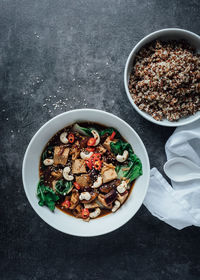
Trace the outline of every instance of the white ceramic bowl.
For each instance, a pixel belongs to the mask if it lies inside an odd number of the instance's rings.
[[[22,172],[24,188],[28,199],[31,205],[38,215],[47,223],[53,227],[65,233],[77,236],[96,236],[110,232],[120,227],[133,217],[140,207],[144,199],[148,187],[150,172],[149,161],[147,153],[143,143],[137,134],[126,122],[112,114],[103,111],[91,109],[80,109],[71,111],[58,115],[43,125],[34,136],[30,142],[26,151],[24,158]],[[36,195],[37,184],[39,180],[39,164],[40,156],[44,147],[50,138],[58,131],[66,126],[73,124],[78,121],[91,121],[114,127],[119,131],[132,146],[136,154],[138,155],[142,162],[143,168],[143,175],[138,178],[132,191],[130,196],[124,205],[116,213],[112,213],[106,216],[92,220],[88,223],[68,215],[56,208],[54,214],[46,207],[42,207],[38,205],[38,199]]]
[[[200,111],[193,115],[186,118],[181,118],[180,120],[173,122],[171,122],[166,119],[165,119],[161,121],[157,121],[150,115],[140,110],[136,104],[134,102],[131,96],[129,91],[128,86],[130,75],[135,57],[136,55],[143,46],[155,40],[160,40],[164,41],[169,40],[177,40],[184,39],[188,41],[197,51],[199,54],[200,50],[200,37],[196,34],[186,30],[174,28],[169,28],[167,29],[163,29],[152,33],[145,37],[140,41],[137,44],[133,49],[130,54],[128,58],[125,66],[124,77],[124,83],[126,92],[130,102],[135,110],[143,117],[148,120],[159,125],[164,126],[175,127],[185,125],[193,122],[200,118]]]

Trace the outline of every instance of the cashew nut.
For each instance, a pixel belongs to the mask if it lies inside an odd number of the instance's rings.
[[[71,181],[75,178],[74,177],[73,175],[69,175],[70,169],[70,167],[65,167],[63,170],[63,175],[64,179],[66,179],[67,181]]]
[[[95,211],[94,211],[91,213],[89,215],[90,218],[95,218],[99,216],[101,212],[100,208],[96,208]]]
[[[116,212],[119,208],[120,206],[120,202],[117,200],[116,199],[115,204],[112,209],[112,212]]]
[[[124,193],[125,192],[127,188],[127,184],[126,181],[122,181],[122,183],[118,186],[117,187],[117,191],[120,193]]]
[[[68,142],[67,136],[67,132],[63,132],[60,136],[60,140],[63,144],[67,144]]]
[[[92,130],[91,132],[94,137],[96,140],[95,144],[92,146],[97,146],[100,142],[100,137],[97,131],[96,130]]]
[[[101,176],[98,176],[97,180],[93,183],[92,188],[97,188],[101,186],[103,182],[103,180]]]
[[[48,158],[44,160],[43,163],[46,167],[47,166],[53,165],[54,161],[53,159],[48,159]]]
[[[87,200],[87,201],[91,199],[91,194],[88,192],[82,192],[79,197],[80,200]]]
[[[86,159],[88,159],[92,156],[93,152],[88,153],[90,154],[86,154],[83,152],[81,152],[80,155],[81,158],[85,160]]]
[[[129,154],[127,150],[125,150],[122,155],[119,155],[119,154],[116,156],[116,160],[119,162],[124,162],[126,159],[127,161],[128,155]]]

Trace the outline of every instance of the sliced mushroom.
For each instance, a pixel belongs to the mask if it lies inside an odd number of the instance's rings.
[[[108,193],[113,189],[117,187],[120,183],[122,181],[119,179],[115,179],[117,180],[114,180],[108,183],[104,184],[100,187],[100,191],[103,193]]]
[[[78,204],[73,211],[73,215],[78,218],[81,218],[82,216],[82,212],[83,208],[81,204]]]
[[[117,195],[116,190],[114,189],[112,190],[107,194],[104,196],[105,198],[106,203],[109,204],[111,203],[116,199]]]
[[[123,204],[127,198],[128,196],[128,191],[126,191],[123,195],[117,194],[117,200],[119,200],[121,204]]]
[[[68,208],[72,210],[78,205],[79,201],[79,195],[78,191],[74,189],[72,192],[71,198],[70,202],[71,204],[72,205]]]
[[[87,143],[89,138],[87,137],[82,137],[82,140],[80,142],[80,147],[83,148],[87,148]]]
[[[101,192],[106,194],[110,192],[113,188],[112,186],[108,184],[105,184],[101,186],[100,189]]]
[[[70,155],[72,156],[72,160],[74,160],[78,158],[80,154],[80,145],[79,141],[76,141],[73,145],[70,150]]]
[[[112,209],[112,203],[108,204],[107,204],[105,200],[105,196],[101,194],[98,195],[98,200],[101,204],[101,205],[107,209]]]
[[[91,203],[88,203],[84,204],[84,208],[91,209],[99,207],[99,204],[95,201]]]
[[[62,178],[62,170],[58,170],[56,171],[52,171],[51,174],[55,179],[59,179]]]

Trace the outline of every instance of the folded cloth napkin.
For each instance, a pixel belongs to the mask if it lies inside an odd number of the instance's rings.
[[[200,226],[200,179],[198,179],[181,183],[171,181],[172,186],[167,182],[156,168],[152,168],[150,176],[150,182],[146,197],[145,196],[144,204],[151,213],[158,218],[168,224],[178,229],[193,225]],[[175,157],[184,157],[189,159],[200,166],[200,120],[193,123],[182,127],[177,128],[167,142],[165,146],[166,155],[168,160]]]

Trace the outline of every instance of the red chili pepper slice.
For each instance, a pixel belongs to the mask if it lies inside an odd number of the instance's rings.
[[[89,152],[94,152],[95,150],[95,148],[89,147],[88,147],[85,149]]]
[[[89,169],[92,169],[93,164],[91,158],[90,158],[86,160],[85,161],[85,162]]]
[[[89,210],[86,208],[85,207],[82,211],[82,217],[83,219],[87,219],[89,216]]]
[[[110,137],[110,140],[113,140],[116,134],[116,133],[117,132],[113,131]]]
[[[96,159],[93,161],[93,165],[96,170],[100,170],[102,165],[102,163],[100,159]]]
[[[80,190],[80,185],[76,182],[73,183],[77,190]]]
[[[71,133],[68,135],[68,139],[69,143],[74,143],[75,137],[73,133]]]
[[[63,201],[61,205],[66,208],[69,208],[71,204],[69,200],[65,200],[64,203]]]
[[[94,153],[91,157],[92,161],[94,161],[96,159],[101,159],[101,153]]]
[[[92,146],[96,143],[96,139],[94,138],[90,138],[87,143],[88,146]]]

